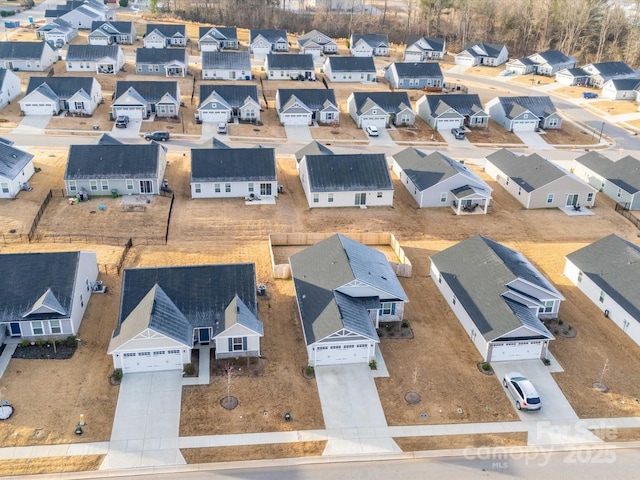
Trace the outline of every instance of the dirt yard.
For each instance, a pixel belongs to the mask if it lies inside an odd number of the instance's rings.
[[[581,98],[583,92],[593,92],[595,93],[593,88],[584,87],[580,86],[564,86],[553,90],[553,93],[567,96],[573,98]]]
[[[593,132],[588,132],[571,122],[564,121],[560,130],[554,130],[550,129],[545,131],[542,137],[545,142],[552,145],[591,145],[599,143],[599,136]]]
[[[517,432],[515,433],[489,434],[465,435],[455,435],[432,437],[401,437],[393,439],[404,452],[451,449],[466,449],[464,448],[523,446],[527,444],[527,432]]]
[[[588,102],[588,106],[599,111],[600,114],[617,115],[629,113],[634,113],[638,111],[638,104],[634,101],[616,100],[618,101],[599,100]]]
[[[494,121],[490,119],[488,127],[484,128],[477,128],[467,129],[465,136],[471,143],[486,144],[503,144],[518,145],[524,143],[517,135],[512,132],[510,132]]]
[[[434,142],[441,143],[446,141],[444,139],[437,130],[433,130],[422,118],[416,117],[415,125],[411,127],[397,127],[394,129],[389,130],[389,134],[392,139],[397,142]]]
[[[513,76],[509,83],[517,83],[532,87],[551,84],[555,82],[555,76],[548,77],[550,76],[534,75],[534,76],[530,75],[521,75]]]

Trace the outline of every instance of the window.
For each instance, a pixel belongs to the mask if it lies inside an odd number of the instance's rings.
[[[69,191],[75,191],[77,190],[76,181],[69,181],[68,185],[69,189]]]
[[[135,357],[136,355],[136,353],[128,352],[123,354],[123,357]]]
[[[594,193],[593,192],[589,192],[587,195],[587,203],[589,203],[593,202]]]
[[[42,323],[41,321],[35,321],[31,323],[32,327],[33,335],[43,335],[44,333]]]
[[[151,356],[151,352],[138,352],[137,356]]]
[[[162,350],[160,351],[155,351],[153,352],[153,356],[165,355],[166,353],[166,352]]]
[[[126,180],[126,189],[128,190],[132,190],[134,189],[134,185],[133,180]]]
[[[335,114],[333,112],[330,112],[326,113],[326,120],[334,120]]]
[[[87,291],[90,291],[90,283],[87,277],[86,282],[86,287]]]
[[[101,187],[102,191],[108,191],[109,189],[109,184],[108,180],[101,180]]]
[[[2,193],[9,193],[8,183],[1,183],[0,186],[2,190]]]
[[[167,353],[170,354],[180,354],[180,350],[168,350]]]
[[[381,302],[379,310],[379,315],[383,316],[384,315],[394,315],[395,313],[395,303],[389,302]]]
[[[96,191],[98,190],[97,181],[98,180],[90,180],[90,187],[91,191]]]
[[[520,197],[522,189],[520,186],[518,189],[518,194]]]
[[[621,190],[622,189],[618,188],[616,194],[616,195],[619,199],[621,196]]]
[[[602,303],[604,302],[605,296],[606,296],[604,291],[601,290],[600,293],[599,298],[599,302]]]
[[[334,195],[333,193],[329,193],[327,197],[328,203],[333,203],[334,199]]]
[[[225,186],[225,191],[226,193],[230,193],[231,191],[231,185],[230,183],[226,183]]]
[[[554,195],[553,193],[549,193],[546,200],[547,204],[552,204],[554,199]]]
[[[83,296],[84,295],[80,294],[80,301],[81,307],[84,307],[84,303]]]
[[[248,183],[248,192],[252,193],[253,191],[254,193],[254,184],[255,183],[252,182]]]
[[[59,320],[50,320],[50,329],[52,334],[58,334],[62,333],[61,325]]]
[[[233,351],[242,351],[243,349],[243,337],[234,337],[232,341],[232,346]]]
[[[313,194],[313,203],[319,203],[319,194]]]
[[[506,178],[505,183],[505,185],[509,185],[509,178]]]
[[[558,125],[558,119],[556,118],[551,118],[549,121],[549,127],[556,126]]]
[[[448,195],[447,196],[447,192],[442,192],[440,198],[440,203],[446,203]]]
[[[197,183],[194,186],[195,193],[201,193],[201,184]]]
[[[215,184],[214,185],[214,189],[215,193],[220,193],[221,189],[220,191],[220,185],[221,184],[217,183]]]
[[[136,68],[137,72],[140,73],[142,72],[142,67],[141,65],[137,65]]]
[[[438,283],[442,283],[442,276],[440,273],[438,276]]]
[[[581,271],[579,271],[578,274],[577,281],[580,282],[582,281],[583,276],[583,272]]]
[[[457,299],[455,295],[454,295],[452,300],[452,304],[455,305],[456,305]]]
[[[553,307],[555,303],[553,300],[549,300],[544,302],[544,306],[540,307],[539,308],[538,313],[550,313],[553,311]]]

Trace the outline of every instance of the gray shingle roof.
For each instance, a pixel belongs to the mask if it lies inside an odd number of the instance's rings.
[[[447,110],[451,108],[462,115],[469,116],[476,114],[481,111],[484,111],[478,94],[446,94],[444,95],[426,95],[425,97],[433,116],[435,117]]]
[[[48,46],[51,47],[47,42],[40,41],[34,42],[19,41],[21,42],[0,42],[0,59],[5,60],[21,60],[25,59],[40,60],[43,54],[44,49]]]
[[[507,118],[514,118],[522,113],[526,109],[538,117],[544,118],[556,112],[556,109],[549,96],[516,96],[512,97],[498,97],[499,100],[503,107],[506,114]]]
[[[146,35],[156,30],[160,33],[166,37],[186,37],[186,26],[183,24],[147,24],[146,31]]]
[[[70,146],[64,180],[101,179],[148,178],[154,178],[158,175],[160,151],[163,147],[153,141],[152,143],[143,145],[73,145]]]
[[[294,96],[311,110],[316,111],[328,107],[327,102],[337,107],[334,89],[319,89],[279,89],[278,92],[280,103],[280,111],[283,110]]]
[[[300,162],[305,155],[320,155],[333,154],[332,150],[316,141],[313,141],[303,147],[299,150],[295,152],[295,156],[298,163]]]
[[[606,62],[594,63],[587,66],[594,69],[602,76],[608,77],[622,75],[633,75],[635,72],[625,62],[619,61],[615,61],[611,62]]]
[[[405,92],[353,92],[357,113],[361,114],[364,106],[372,101],[386,112],[391,114],[398,113],[402,104],[411,109],[411,103],[408,94]]]
[[[267,63],[269,69],[277,69],[281,70],[298,69],[312,71],[314,70],[313,56],[310,54],[287,54],[284,53],[280,54],[267,54]]]
[[[188,58],[186,48],[138,48],[136,51],[136,64],[160,64],[165,65],[174,62],[178,62],[188,65]]]
[[[33,155],[7,144],[0,142],[0,177],[13,180],[33,158]]]
[[[328,154],[324,155],[306,155],[306,165],[311,192],[328,192],[374,190],[394,190],[384,154],[349,154],[343,155]]]
[[[443,51],[444,47],[445,40],[440,38],[436,38],[420,37],[413,36],[408,38],[406,45],[409,47],[414,45],[418,48],[423,51]]]
[[[95,61],[107,58],[117,60],[119,51],[121,48],[117,45],[92,45],[88,44],[86,45],[69,45],[67,50],[66,61]]]
[[[191,182],[228,182],[261,181],[268,182],[277,180],[275,153],[273,148],[219,148],[215,149],[191,149]]]
[[[560,51],[556,49],[551,49],[553,50],[549,50],[542,52],[538,53],[539,56],[544,59],[544,61],[550,65],[553,65],[565,63],[570,61],[573,59]]]
[[[586,77],[590,75],[590,74],[581,68],[573,67],[575,68],[570,68],[561,70],[558,74],[569,75],[569,76],[578,77]]]
[[[583,165],[597,173],[602,175],[607,168],[613,164],[613,161],[600,153],[595,151],[591,151],[587,153],[576,158],[575,161],[576,162]]]
[[[335,73],[340,72],[368,72],[375,73],[376,71],[375,65],[373,57],[360,57],[338,56],[330,56],[328,59],[331,71]]]
[[[611,79],[610,81],[615,89],[615,90],[620,91],[631,91],[637,89],[640,85],[640,79],[632,79],[626,78],[624,79]]]
[[[133,22],[117,21],[92,21],[91,32],[99,29],[104,32],[111,35],[120,34],[129,34],[133,31],[136,32],[133,28]]]
[[[249,43],[253,43],[257,36],[262,36],[266,40],[272,43],[275,43],[281,40],[287,41],[287,34],[286,30],[280,29],[250,29],[250,36]]]
[[[263,324],[239,297],[240,296],[236,295],[225,310],[224,321],[216,324],[214,335],[217,335],[237,324],[241,325],[261,335],[263,334]]]
[[[491,43],[481,42],[470,42],[465,45],[464,50],[474,54],[478,56],[485,56],[492,57],[497,57],[505,46],[504,44]]]
[[[103,133],[99,138],[97,143],[100,145],[122,145],[123,143],[110,135],[106,133]]]
[[[232,107],[239,107],[244,105],[246,99],[249,97],[259,104],[257,86],[255,85],[229,85],[207,84],[200,84],[199,98],[201,103],[207,100],[207,99],[214,91]]]
[[[616,161],[613,161],[596,152],[590,152],[578,158],[575,161],[585,166],[626,192],[630,194],[635,194],[640,192],[640,160],[628,155]]]
[[[44,25],[36,30],[39,32],[48,32],[56,30],[63,32],[72,32],[76,28],[68,22],[60,18],[59,18],[49,23]]]
[[[246,70],[250,76],[251,72],[251,62],[249,52],[244,51],[240,52],[222,51],[220,52],[202,52],[202,67],[205,69],[210,69],[214,68],[221,69],[235,69]]]
[[[217,40],[223,40],[236,41],[238,40],[236,27],[221,27],[203,26],[199,26],[199,39],[202,39],[206,35]]]
[[[25,95],[27,95],[45,83],[60,99],[67,99],[69,98],[80,90],[84,90],[87,94],[91,93],[94,80],[94,77],[35,77],[31,76],[29,80]]]
[[[529,193],[550,183],[565,176],[569,176],[569,173],[535,153],[527,156],[519,156],[505,149],[502,149],[487,156],[487,160],[497,167],[501,171],[515,182],[525,191]]]
[[[325,45],[334,42],[329,36],[322,33],[317,30],[313,30],[303,35],[298,38],[298,45],[304,46],[309,43],[316,43],[319,45]]]
[[[179,100],[178,95],[178,83],[175,81],[117,81],[114,98],[118,98],[126,92],[129,88],[133,88],[140,96],[149,102],[154,103],[158,102],[166,94],[171,95],[174,99]]]
[[[388,34],[384,33],[382,34],[352,34],[352,40],[351,45],[352,47],[356,45],[358,41],[362,40],[366,43],[373,48],[380,46],[389,46]]]
[[[396,71],[399,78],[443,78],[443,74],[438,62],[396,62],[392,64]]]

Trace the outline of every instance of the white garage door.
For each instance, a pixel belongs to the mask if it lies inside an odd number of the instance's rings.
[[[418,52],[405,52],[405,57],[404,61],[407,62],[421,62],[422,60],[422,54]]]
[[[201,111],[201,117],[203,122],[227,122],[227,111]]]
[[[179,349],[173,350],[161,350],[151,351],[131,352],[123,353],[122,362],[123,373],[133,373],[168,370],[175,370],[182,369],[182,357]]]
[[[311,121],[311,114],[282,114],[282,123],[285,125],[308,125]]]
[[[355,363],[369,363],[369,352],[373,350],[373,345],[368,343],[356,344],[350,344],[338,344],[327,346],[319,346],[315,347],[315,365],[329,365]]]
[[[26,115],[52,115],[56,108],[54,104],[39,103],[37,104],[23,104],[22,107]]]
[[[462,126],[463,120],[461,119],[441,119],[437,121],[437,128],[440,130],[449,130],[449,129]]]
[[[144,116],[144,108],[138,107],[114,107],[114,112],[113,112],[116,117],[122,115],[129,116],[130,119],[142,119]]]
[[[514,122],[513,125],[513,130],[514,132],[519,131],[534,131],[538,124],[538,121],[534,120],[532,121],[526,121]]]
[[[508,342],[493,344],[493,346],[490,361],[509,361],[541,358],[543,343],[542,341],[519,341],[517,342]]]
[[[361,128],[365,128],[368,126],[375,126],[379,128],[386,128],[386,121],[387,117],[382,116],[380,117],[368,116],[361,118]]]

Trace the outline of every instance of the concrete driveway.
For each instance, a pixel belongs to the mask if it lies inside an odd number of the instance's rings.
[[[28,115],[23,118],[20,123],[13,131],[13,133],[26,134],[34,134],[38,135],[42,134],[47,125],[50,121],[53,115]]]
[[[118,138],[140,138],[140,132],[142,120],[136,119],[131,119],[126,128],[117,128],[115,125],[115,121],[112,129],[111,136]]]
[[[453,147],[468,148],[473,148],[474,146],[466,137],[463,139],[458,139],[453,135],[449,129],[445,129],[437,131],[444,138],[447,143]]]
[[[371,370],[367,364],[348,364],[332,366],[319,366],[315,368],[316,378],[328,440],[324,455],[344,455],[401,452],[399,448],[390,436],[388,427]]]
[[[311,134],[309,126],[303,125],[286,125],[285,128],[287,138],[287,142],[292,143],[298,143],[305,144],[309,143],[313,140]]]
[[[523,142],[527,147],[538,150],[553,149],[555,148],[544,141],[543,136],[538,133],[534,132],[514,132]]]
[[[394,141],[389,134],[388,129],[379,127],[378,129],[379,135],[376,137],[367,136],[369,140],[370,145],[385,145],[387,146],[392,145],[396,145]],[[365,133],[366,135],[366,130]]]

